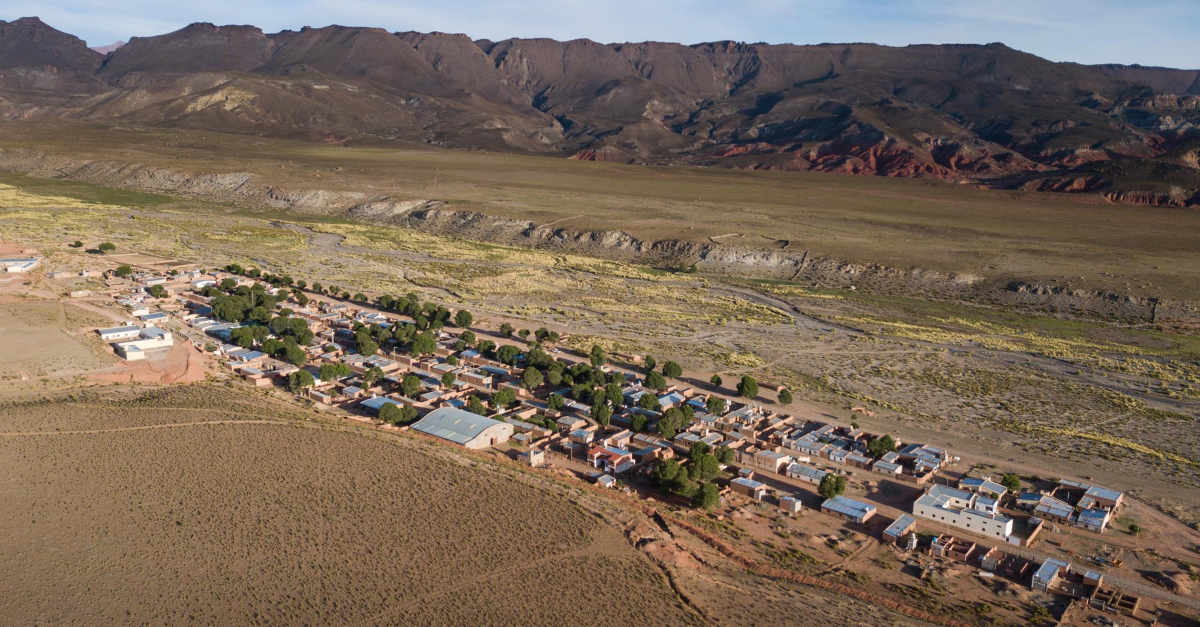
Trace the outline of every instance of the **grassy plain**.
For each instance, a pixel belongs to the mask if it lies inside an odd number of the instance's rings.
[[[858,263],[877,263],[900,268],[919,267],[1005,280],[1016,279],[1144,296],[1162,296],[1195,300],[1200,294],[1200,212],[1111,204],[1098,197],[989,191],[935,181],[730,170],[628,166],[509,154],[437,150],[426,147],[336,146],[189,131],[105,126],[56,120],[6,122],[0,135],[0,150],[28,150],[75,159],[133,163],[194,174],[244,172],[254,174],[254,184],[292,191],[323,190],[405,200],[441,200],[450,206],[577,230],[621,230],[648,240],[739,241]]]

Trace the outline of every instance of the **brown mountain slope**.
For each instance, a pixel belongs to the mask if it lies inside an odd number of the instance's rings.
[[[22,18],[10,22],[0,21],[0,117],[14,117],[59,114],[75,106],[83,100],[108,88],[94,75],[104,56],[86,47],[86,43],[76,37],[50,28],[36,18]]]
[[[104,57],[32,17],[0,25],[0,109],[8,117],[59,116],[339,141],[417,141],[459,148],[542,152],[598,160],[942,178],[986,185],[1060,191],[1101,191],[1113,199],[1160,203],[1166,196],[1140,193],[1170,179],[1169,204],[1192,204],[1200,191],[1196,161],[1179,150],[1200,138],[1200,72],[1131,66],[1090,66],[1052,62],[998,44],[889,47],[869,44],[779,45],[714,42],[689,46],[655,42],[606,45],[587,40],[512,39],[494,42],[441,33],[390,33],[380,29],[333,26],[267,34],[254,27],[196,24],[158,37],[138,38]],[[1139,167],[1097,166],[1135,162]]]

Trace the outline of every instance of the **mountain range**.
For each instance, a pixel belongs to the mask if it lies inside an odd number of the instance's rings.
[[[1135,66],[1056,63],[998,44],[889,47],[870,44],[779,45],[718,42],[689,45],[653,42],[612,44],[544,39],[474,40],[464,35],[332,26],[268,34],[255,27],[197,23],[158,37],[136,37],[104,54],[32,17],[0,23],[0,117],[11,119],[57,116],[125,124],[187,128],[346,143],[416,142],[459,149],[519,151],[591,160],[938,178],[994,188],[1102,193],[1112,200],[1171,206],[1200,206],[1200,71]]]

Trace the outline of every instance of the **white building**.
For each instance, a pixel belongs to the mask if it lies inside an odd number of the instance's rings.
[[[148,351],[163,348],[170,348],[173,344],[173,337],[171,333],[155,327],[148,327],[139,331],[140,339],[120,342],[115,345],[116,352],[124,359],[128,361],[135,361],[145,359]]]
[[[914,516],[938,522],[979,535],[998,538],[1007,541],[1013,531],[1013,520],[998,513],[992,499],[981,499],[979,494],[940,485],[931,486],[914,504],[913,509]]]
[[[140,337],[141,329],[135,326],[123,326],[111,328],[98,329],[97,332],[101,339],[106,342],[112,342],[132,339]]]
[[[27,273],[37,266],[40,262],[40,258],[32,257],[30,258],[20,258],[0,259],[0,267],[9,273]]]

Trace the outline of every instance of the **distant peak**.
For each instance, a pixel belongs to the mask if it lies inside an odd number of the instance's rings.
[[[128,43],[122,40],[115,41],[117,42],[102,46],[92,46],[91,49],[101,54],[107,54],[116,50]]]

